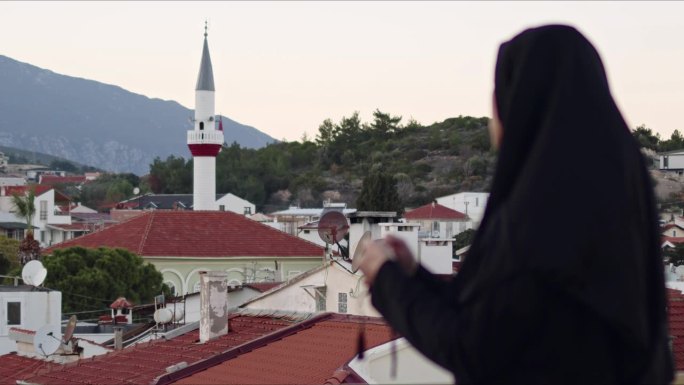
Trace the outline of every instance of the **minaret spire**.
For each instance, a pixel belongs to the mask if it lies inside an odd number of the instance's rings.
[[[208,28],[208,22],[205,18],[205,28],[204,37],[207,38],[208,34],[207,32]]]

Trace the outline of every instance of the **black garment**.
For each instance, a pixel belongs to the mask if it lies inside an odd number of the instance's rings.
[[[672,378],[672,363],[669,348],[663,271],[653,192],[643,158],[612,98],[601,60],[592,45],[575,29],[565,26],[547,26],[525,31],[500,47],[495,74],[495,95],[504,132],[491,193],[485,215],[461,270],[451,283],[440,282],[423,269],[410,278],[393,261],[383,264],[371,289],[373,303],[392,326],[425,355],[454,373],[458,383],[668,383]]]

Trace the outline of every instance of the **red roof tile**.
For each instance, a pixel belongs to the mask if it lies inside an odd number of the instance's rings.
[[[358,331],[362,320],[366,320],[365,331],[366,350],[390,341],[392,337],[390,328],[379,319],[335,314],[314,322],[308,327],[290,334],[274,341],[264,341],[263,345],[229,356],[222,362],[205,370],[197,372],[199,366],[186,368],[179,376],[187,376],[174,383],[179,385],[202,384],[307,384],[340,383],[347,377],[337,370],[352,359],[357,352]]]
[[[469,217],[465,214],[436,203],[430,203],[407,212],[403,215],[407,219],[417,220],[430,219],[435,220],[439,219],[450,220],[465,220]]]
[[[672,338],[672,348],[676,371],[680,371],[684,370],[684,296],[679,290],[671,289],[667,289],[668,299],[668,318],[670,335]]]
[[[294,257],[321,257],[325,249],[317,245],[229,211],[222,212],[196,211],[157,211],[149,212],[90,234],[64,242],[44,250],[44,254],[48,254],[54,250],[75,246],[94,248],[99,247],[120,247],[143,256],[192,257],[237,257],[241,256]]]
[[[0,355],[0,385],[16,385],[16,381],[25,377],[30,376],[39,369],[48,367],[59,366],[59,364],[52,363],[42,360],[18,355],[15,353],[8,353],[10,354]]]
[[[667,241],[674,244],[683,243],[684,243],[684,237],[669,237],[663,236],[663,242]]]
[[[132,303],[128,301],[125,297],[118,297],[111,305],[110,303],[110,308],[112,309],[127,308],[131,308],[133,307]]]
[[[203,344],[198,344],[199,334],[198,330],[193,331],[169,340],[159,339],[133,346],[120,351],[81,360],[75,363],[40,371],[34,375],[22,376],[18,378],[27,382],[45,385],[108,384],[149,384],[156,378],[166,373],[166,368],[184,361],[190,364],[209,358],[217,354],[288,326],[291,322],[263,317],[236,316],[230,319],[228,334]]]

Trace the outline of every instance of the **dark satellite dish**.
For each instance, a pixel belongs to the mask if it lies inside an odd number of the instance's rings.
[[[318,225],[318,233],[322,240],[328,244],[335,244],[342,240],[345,237],[349,230],[349,225],[345,216],[340,211],[330,211],[322,216]]]
[[[66,326],[62,341],[63,341],[66,345],[72,337],[77,323],[77,319],[76,315],[72,315],[69,320],[67,326]]]
[[[362,236],[357,244],[353,257],[352,262],[352,273],[356,273],[358,270],[365,253],[366,246],[371,240],[371,231],[366,231]]]

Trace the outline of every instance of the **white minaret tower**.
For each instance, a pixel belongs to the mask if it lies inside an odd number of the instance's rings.
[[[217,210],[216,203],[216,158],[224,141],[223,130],[216,130],[215,107],[215,92],[212,67],[207,40],[207,26],[205,21],[204,42],[201,63],[196,87],[194,125],[194,129],[187,132],[187,142],[193,157],[194,168],[193,181],[193,210]]]

